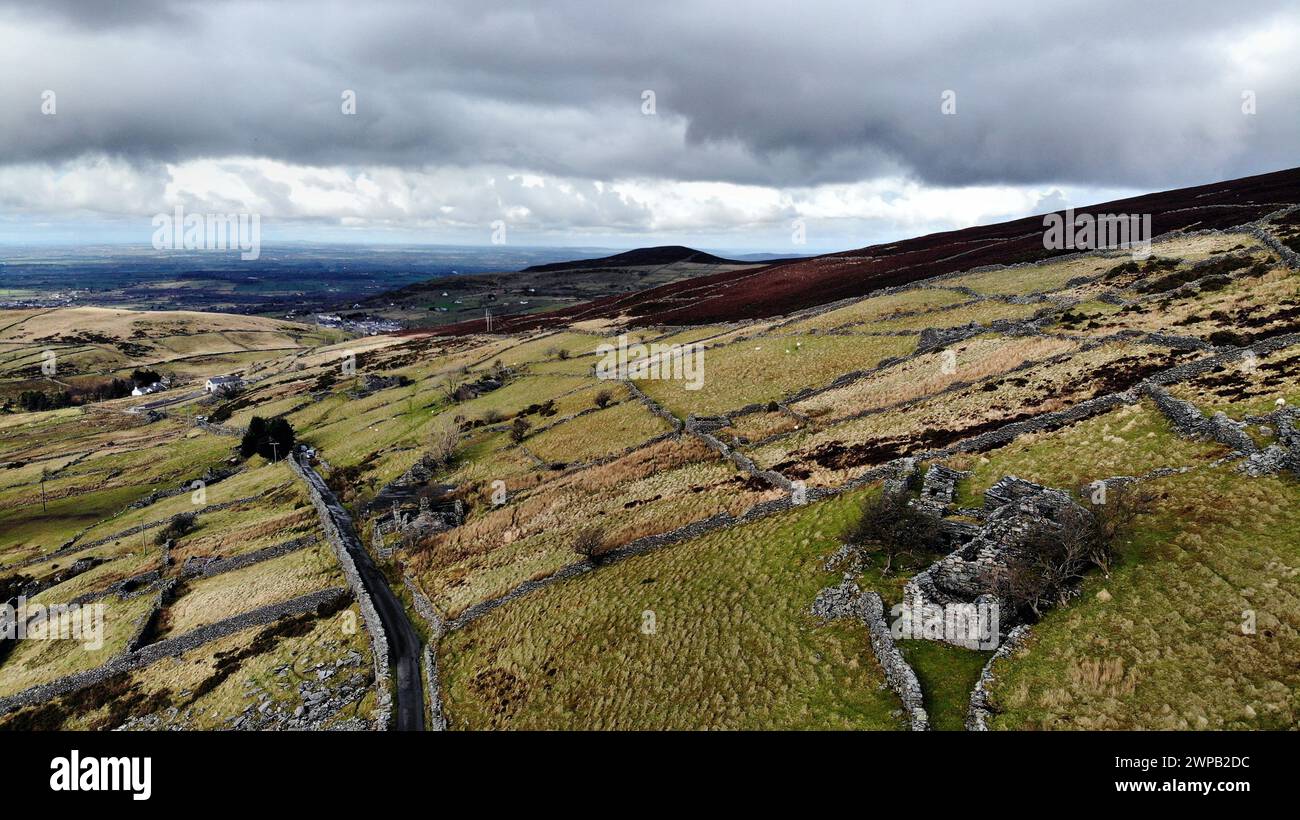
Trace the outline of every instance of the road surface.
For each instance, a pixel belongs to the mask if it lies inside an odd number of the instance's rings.
[[[335,526],[342,536],[345,547],[352,557],[364,588],[371,598],[387,635],[391,665],[396,681],[396,729],[400,731],[423,731],[425,727],[425,706],[420,665],[422,643],[403,606],[390,587],[386,577],[374,563],[357,534],[350,515],[322,479],[309,464],[299,460],[304,475],[325,502]]]

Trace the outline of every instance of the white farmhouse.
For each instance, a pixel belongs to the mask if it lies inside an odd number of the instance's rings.
[[[163,383],[160,381],[144,386],[136,386],[132,391],[131,396],[141,396],[159,392],[166,389]]]
[[[215,393],[221,391],[235,390],[243,387],[243,381],[239,376],[233,375],[224,375],[209,378],[205,383],[204,390],[209,393]]]

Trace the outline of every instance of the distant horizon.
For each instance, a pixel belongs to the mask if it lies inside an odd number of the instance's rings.
[[[359,241],[299,239],[264,240],[261,246],[263,255],[278,250],[335,249],[341,252],[349,250],[402,251],[406,250],[427,252],[446,251],[475,252],[573,254],[575,259],[610,256],[648,248],[679,246],[725,258],[760,256],[787,258],[800,258],[848,250],[853,248],[817,248],[788,251],[761,248],[704,246],[679,242],[650,242],[646,244],[619,246],[583,245],[553,245],[514,243],[507,245],[402,241]],[[173,256],[191,255],[209,257],[216,252],[206,249],[155,249],[149,243],[123,240],[80,241],[69,239],[15,241],[0,239],[0,270],[5,264],[4,251],[36,251],[47,250],[68,253],[100,251],[125,251]],[[229,250],[224,254],[237,255],[239,250]]]
[[[670,231],[655,236],[610,234],[593,239],[592,244],[551,241],[549,236],[516,231],[506,243],[476,241],[473,236],[493,235],[490,231],[461,230],[443,239],[429,240],[414,236],[412,229],[374,230],[316,223],[263,221],[262,248],[306,247],[443,249],[469,251],[570,251],[592,256],[609,255],[651,247],[682,246],[720,256],[808,257],[891,243],[932,234],[1096,207],[1149,194],[1215,184],[1239,177],[1223,177],[1152,189],[1087,190],[1087,198],[1067,197],[1059,188],[1036,200],[1031,208],[945,224],[922,223],[913,227],[897,226],[860,235],[835,234],[838,241],[823,238],[804,224],[798,232],[805,238],[802,244],[793,241],[793,235],[785,235],[785,241],[757,237],[746,244],[734,244],[731,235],[690,236]],[[155,250],[143,236],[152,236],[153,228],[139,217],[98,220],[86,223],[37,221],[29,224],[0,216],[0,249],[133,248]],[[172,205],[189,213],[215,214],[232,212]],[[1294,165],[1247,175],[1253,176],[1290,170]],[[163,250],[172,253],[184,250]]]

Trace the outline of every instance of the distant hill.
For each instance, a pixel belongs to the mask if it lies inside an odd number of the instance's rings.
[[[499,321],[517,321],[522,315],[554,312],[614,296],[630,296],[662,286],[721,273],[758,269],[769,262],[732,260],[683,246],[664,246],[636,249],[604,257],[544,263],[499,272],[437,277],[338,306],[339,312],[361,311],[358,315],[375,316],[417,327],[443,326],[493,317],[494,328]]]
[[[678,245],[670,245],[635,249],[605,257],[535,265],[524,268],[522,272],[529,273],[554,272],[564,270],[582,270],[606,268],[620,268],[665,265],[687,262],[710,265],[727,264],[744,264],[743,261],[726,259],[701,251]]]
[[[506,332],[562,327],[584,320],[617,320],[633,326],[690,325],[770,317],[948,273],[984,266],[1035,262],[1072,251],[1043,248],[1044,215],[1037,215],[1007,222],[967,228],[802,259],[750,264],[736,268],[719,267],[715,272],[622,295],[614,295],[559,310],[510,317],[493,323],[493,331]],[[1077,214],[1150,214],[1155,237],[1173,231],[1220,229],[1243,225],[1285,206],[1300,203],[1300,167],[1246,178],[1138,196],[1074,209]],[[485,324],[480,320],[445,326],[439,332],[453,334],[481,332]]]

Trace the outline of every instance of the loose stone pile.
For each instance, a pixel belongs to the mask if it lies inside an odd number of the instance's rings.
[[[351,651],[334,661],[318,663],[301,674],[286,664],[272,669],[270,680],[264,685],[253,679],[244,682],[244,697],[249,703],[242,713],[230,717],[225,721],[229,728],[242,731],[265,730],[363,730],[372,728],[368,721],[353,714],[371,688],[366,659],[357,651]],[[118,728],[124,730],[147,730],[151,731],[192,728],[201,717],[194,707],[182,708],[174,706],[149,715],[128,719]],[[181,697],[188,697],[190,692],[180,692]]]

